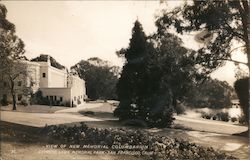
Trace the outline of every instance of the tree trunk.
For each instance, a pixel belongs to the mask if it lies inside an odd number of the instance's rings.
[[[248,66],[249,71],[248,78],[249,78],[248,85],[248,133],[249,139],[250,137],[250,5],[248,1],[246,1],[244,5],[245,5],[246,9],[247,16],[246,20],[247,19],[246,31],[247,29],[246,48],[247,52]],[[250,143],[250,139],[249,140]]]
[[[14,94],[12,94],[13,104],[13,109],[11,110],[16,110],[16,95]]]
[[[248,115],[250,115],[250,6],[249,1],[241,1],[243,5],[244,10],[244,14],[242,16],[243,32],[244,40],[246,44],[246,48],[247,58],[248,62],[247,63],[249,73],[248,76],[249,80],[248,81]],[[248,116],[248,135],[250,138],[250,116]],[[250,139],[249,140],[250,142]]]

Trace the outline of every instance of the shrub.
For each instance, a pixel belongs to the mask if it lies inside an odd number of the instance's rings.
[[[77,99],[77,103],[78,105],[81,104],[81,103],[80,99]]]
[[[43,97],[43,95],[42,91],[38,90],[38,91],[31,95],[31,102],[32,104],[47,105],[51,105],[49,99],[45,97]]]
[[[28,106],[28,104],[27,100],[23,100],[25,99],[21,100],[20,104],[26,106]]]
[[[2,100],[0,101],[2,106],[7,106],[9,104],[7,100],[7,98],[2,98],[4,99],[0,99]]]
[[[229,116],[228,112],[220,112],[216,114],[218,115],[216,116],[220,119],[219,120],[223,121],[227,121],[225,122],[229,121]]]
[[[174,109],[178,116],[178,114],[184,114],[185,110],[185,106],[182,104],[177,104]]]
[[[218,119],[217,118],[217,116],[215,115],[211,118],[214,120]]]
[[[239,116],[238,120],[239,118],[239,123],[242,124],[246,124],[246,119],[244,115],[243,115]]]
[[[65,107],[70,107],[71,104],[70,101],[66,101],[64,104]]]
[[[234,87],[240,102],[240,105],[243,111],[245,120],[244,120],[245,122],[243,123],[248,123],[249,117],[249,100],[248,102],[249,94],[249,89],[248,91],[249,85],[249,77],[244,77],[246,78],[239,79],[234,83]],[[243,119],[242,120],[243,122]]]
[[[118,148],[110,147],[114,145],[119,146],[147,146],[140,148],[134,148],[133,151],[137,151],[141,153],[145,151],[154,153],[150,156],[145,156],[145,159],[157,160],[174,159],[201,159],[205,160],[216,159],[228,159],[233,160],[237,158],[229,156],[224,153],[218,152],[211,148],[206,148],[187,141],[177,139],[173,139],[165,136],[154,135],[144,131],[139,130],[125,129],[108,129],[90,128],[83,123],[79,126],[68,127],[66,126],[47,126],[43,128],[42,133],[49,138],[50,142],[57,144],[59,142],[67,145],[68,147],[70,144],[89,145],[98,145],[107,146],[109,150],[115,151],[116,152],[123,149]]]
[[[236,117],[232,117],[231,120],[233,122],[237,121],[237,118]]]
[[[207,113],[202,111],[201,113],[201,117],[207,119],[211,119],[212,115],[213,116],[211,113]]]

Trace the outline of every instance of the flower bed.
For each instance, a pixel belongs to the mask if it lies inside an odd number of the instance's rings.
[[[68,145],[77,144],[83,146],[85,145],[106,146],[98,148],[100,150],[105,150],[113,151],[117,153],[123,151],[122,153],[126,153],[126,151],[133,151],[141,154],[140,155],[136,154],[136,155],[145,157],[145,159],[157,160],[170,159],[207,159],[211,160],[224,159],[236,159],[236,158],[214,150],[213,148],[207,148],[185,141],[176,139],[172,139],[168,137],[164,136],[159,136],[153,135],[149,133],[138,130],[118,129],[108,129],[90,128],[83,123],[81,125],[72,127],[62,126],[52,126],[46,127],[41,131],[48,136],[50,142],[55,143],[59,142]],[[144,154],[142,153],[153,153],[151,154]],[[137,146],[143,146],[141,147],[135,147]]]

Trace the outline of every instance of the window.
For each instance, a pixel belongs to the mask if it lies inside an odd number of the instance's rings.
[[[20,81],[18,81],[18,86],[21,86],[22,84],[22,82]]]
[[[46,73],[43,73],[42,76],[44,79],[46,77]]]
[[[57,100],[57,96],[54,96],[54,100],[56,101]]]
[[[60,102],[62,102],[63,101],[63,97],[60,97]]]
[[[74,96],[74,101],[76,101],[76,96]]]
[[[18,101],[21,101],[22,99],[22,95],[20,94],[18,94]]]

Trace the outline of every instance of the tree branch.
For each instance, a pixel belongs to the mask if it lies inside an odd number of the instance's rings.
[[[216,60],[221,60],[228,61],[241,64],[248,65],[248,63],[235,60],[234,60],[230,58],[231,59],[223,58],[222,59],[218,59]]]
[[[237,47],[233,49],[229,52],[230,54],[234,51],[240,48],[245,47],[245,45],[244,45]]]

